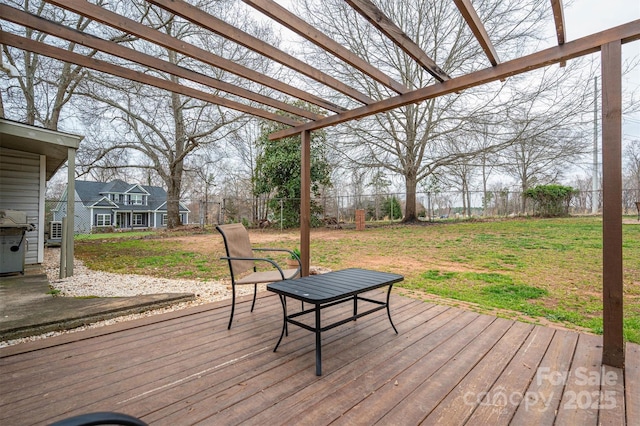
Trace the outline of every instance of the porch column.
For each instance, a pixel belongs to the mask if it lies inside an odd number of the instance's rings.
[[[301,133],[301,189],[300,212],[300,246],[302,269],[301,276],[309,276],[310,256],[310,199],[311,175],[310,170],[311,164],[311,155],[310,151],[311,133],[308,129]]]
[[[613,367],[624,368],[623,311],[623,271],[622,248],[622,163],[621,146],[622,132],[621,111],[622,107],[621,96],[621,41],[615,41],[602,46],[601,53],[602,95],[602,159],[603,177],[602,181],[603,191],[603,353],[602,362]]]
[[[66,251],[66,263],[65,268],[66,272],[65,276],[68,277],[73,276],[74,250],[75,208],[75,165],[76,149],[72,148],[68,148],[68,157],[67,162],[68,172],[67,195],[67,208],[66,233],[67,237],[66,242],[66,246],[60,249]]]

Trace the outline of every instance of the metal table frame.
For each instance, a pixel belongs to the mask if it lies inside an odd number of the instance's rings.
[[[288,335],[288,323],[293,324],[315,333],[316,376],[321,376],[322,369],[321,333],[382,309],[386,309],[389,321],[395,333],[399,334],[392,320],[389,305],[389,300],[393,284],[404,279],[402,275],[353,268],[328,273],[268,284],[267,289],[278,294],[283,308],[283,329],[274,350],[276,352],[285,335]],[[321,310],[339,304],[353,302],[353,315],[324,326],[321,323]],[[382,301],[360,296],[360,294],[388,285],[386,300]],[[302,301],[303,307],[301,311],[288,315],[286,297]],[[314,326],[310,326],[295,319],[313,313],[315,317]],[[362,312],[358,312],[358,301],[364,301],[377,306]],[[305,302],[313,305],[312,309],[304,309]]]

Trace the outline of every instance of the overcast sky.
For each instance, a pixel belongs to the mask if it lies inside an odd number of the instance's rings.
[[[571,41],[584,36],[635,20],[640,19],[640,0],[576,0],[572,2],[565,2],[565,22],[567,41]],[[640,138],[640,113],[623,113],[623,138],[627,141]],[[640,67],[623,78],[623,86],[624,90],[640,92]],[[640,56],[640,40],[623,45],[623,60]]]
[[[635,20],[640,19],[640,1],[636,0],[576,0],[565,2],[565,22],[568,41],[600,31]]]

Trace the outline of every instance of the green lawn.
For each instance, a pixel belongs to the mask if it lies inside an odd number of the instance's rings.
[[[406,279],[400,286],[405,293],[417,297],[428,294],[440,301],[496,315],[533,322],[554,322],[570,327],[602,333],[602,223],[599,217],[554,219],[520,219],[497,221],[480,221],[427,225],[398,225],[379,227],[367,227],[366,231],[313,229],[311,237],[312,264],[335,269],[358,266],[403,273]],[[220,236],[215,232],[174,238],[164,232],[154,237],[148,235],[114,239],[107,234],[77,243],[76,253],[90,268],[126,273],[135,273],[159,276],[213,280],[229,278],[226,263],[219,260],[223,250]],[[628,221],[623,227],[624,286],[625,296],[625,339],[640,344],[640,223]],[[274,231],[251,231],[252,242],[263,240],[269,243],[255,245],[294,248],[298,239],[298,230],[280,232]]]

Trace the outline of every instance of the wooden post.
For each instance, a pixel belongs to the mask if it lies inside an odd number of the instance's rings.
[[[614,41],[602,46],[601,53],[602,88],[602,132],[603,200],[603,353],[602,362],[613,367],[624,368],[623,311],[623,272],[622,249],[622,170],[621,141],[622,137],[621,118],[621,41]]]
[[[361,231],[365,229],[365,210],[363,209],[356,209],[355,212],[356,230]]]
[[[68,155],[67,164],[68,168],[67,201],[67,219],[66,223],[67,231],[67,243],[60,248],[66,251],[66,268],[65,277],[71,277],[74,273],[74,245],[75,223],[75,169],[76,149],[72,148],[68,148]]]
[[[67,255],[67,251],[66,249],[68,237],[68,232],[67,225],[68,217],[66,216],[62,218],[61,241],[60,259],[59,270],[59,278],[63,279],[67,277],[66,273],[66,269],[67,261],[66,263]]]
[[[310,171],[311,165],[311,155],[310,150],[311,146],[311,133],[309,130],[301,131],[301,189],[300,212],[300,230],[301,236],[300,243],[301,259],[302,267],[301,276],[309,276],[310,258],[310,223],[311,221],[310,204],[311,192],[310,194],[311,182],[311,175]]]

